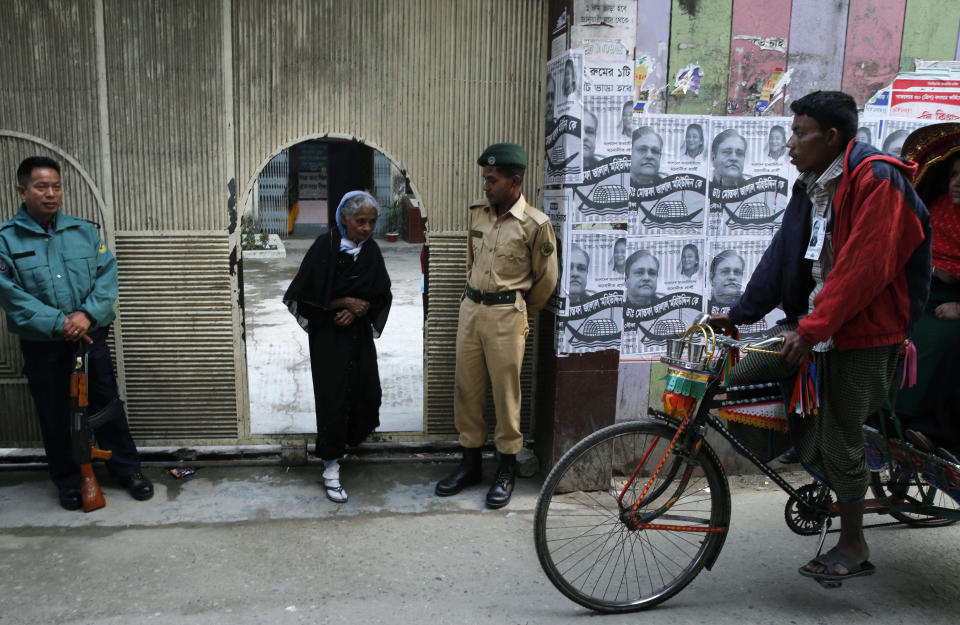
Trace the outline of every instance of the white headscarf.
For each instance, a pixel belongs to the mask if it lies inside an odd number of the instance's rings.
[[[341,236],[340,246],[339,249],[352,255],[355,262],[362,248],[364,241],[362,241],[358,244],[348,238],[345,227],[342,222],[341,210],[345,203],[350,199],[356,196],[366,196],[373,204],[376,208],[377,203],[376,199],[370,194],[364,191],[350,191],[343,196],[337,208],[335,216],[335,221]]]

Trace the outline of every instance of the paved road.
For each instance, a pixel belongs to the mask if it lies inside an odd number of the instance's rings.
[[[732,530],[713,572],[703,572],[687,589],[651,613],[598,616],[570,602],[552,587],[539,569],[532,540],[532,517],[539,481],[522,479],[511,506],[497,512],[482,509],[484,487],[475,487],[455,497],[441,500],[432,495],[433,482],[450,469],[449,463],[356,463],[345,466],[343,476],[352,500],[339,508],[323,497],[316,465],[287,470],[274,466],[201,466],[195,476],[176,481],[156,465],[146,470],[158,479],[155,499],[141,504],[103,479],[109,506],[89,514],[61,511],[43,471],[0,470],[0,623],[164,624],[343,623],[515,623],[522,624],[603,623],[819,625],[823,624],[956,623],[960,608],[960,526],[938,529],[878,528],[868,534],[878,572],[873,577],[848,582],[839,590],[826,590],[795,572],[816,547],[816,539],[794,536],[783,523],[784,494],[755,477],[734,487]]]

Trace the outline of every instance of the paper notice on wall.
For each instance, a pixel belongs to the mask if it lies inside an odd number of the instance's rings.
[[[633,65],[628,62],[606,62],[587,59],[584,64],[583,87],[583,108],[582,129],[584,169],[588,169],[608,155],[628,155],[630,151],[630,139],[632,128],[633,86]]]
[[[560,268],[560,278],[554,291],[547,303],[546,309],[554,313],[561,311],[565,305],[565,293],[563,285],[565,246],[564,240],[566,235],[568,210],[570,199],[570,189],[546,189],[543,193],[543,212],[549,217],[557,239],[557,251]]]
[[[730,307],[742,294],[744,289],[770,242],[769,238],[735,239],[715,239],[710,242],[710,253],[705,268],[707,280],[707,311],[711,314],[726,314]],[[742,339],[758,338],[785,316],[777,307],[755,323],[738,326]]]
[[[878,121],[880,128],[878,141],[875,145],[883,151],[896,156],[900,156],[904,142],[913,131],[921,127],[940,122],[932,119],[917,120],[899,119],[890,118]]]
[[[623,287],[622,264],[625,260],[626,242],[626,223],[602,224],[569,224],[563,271],[563,280],[567,306],[564,312],[558,316],[559,338],[558,353],[580,353],[619,348],[622,315]]]
[[[600,0],[582,3],[574,3],[574,17],[572,31],[572,47],[583,49],[586,55],[593,58],[632,58],[635,44],[636,30],[637,6],[636,0],[627,0],[609,1]]]
[[[770,236],[778,229],[789,198],[791,186],[797,175],[796,168],[792,166],[786,145],[792,118],[726,118],[713,118],[710,152],[711,165],[708,192],[710,211],[709,232],[718,236],[731,236],[751,234]]]
[[[706,203],[707,150],[706,139],[710,126],[710,117],[662,115],[647,114],[640,118],[632,139],[630,185],[630,230],[632,234],[703,234]]]
[[[677,95],[691,93],[695,95],[699,95],[700,85],[704,74],[701,67],[694,64],[690,64],[678,72],[675,78],[672,95]]]
[[[632,235],[627,238],[628,257],[625,262],[625,271],[621,359],[645,359],[664,353],[667,339],[680,337],[703,309],[703,288],[704,282],[703,263],[705,243],[704,238],[655,238]]]
[[[880,137],[881,121],[876,119],[862,118],[859,121],[856,140],[876,147],[880,147]]]
[[[581,139],[583,50],[568,50],[561,55],[550,60],[547,65],[545,144],[545,185],[566,184],[576,184],[582,181],[582,150]]]
[[[896,117],[920,119],[934,121],[955,121],[960,119],[960,79],[944,79],[935,77],[913,76],[899,76],[893,81],[890,103],[890,117]]]

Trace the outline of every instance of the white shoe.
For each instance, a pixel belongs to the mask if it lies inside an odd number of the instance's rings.
[[[340,466],[337,461],[325,469],[322,474],[323,484],[326,491],[326,496],[335,503],[346,503],[348,499],[347,493],[343,488],[340,482],[339,476],[340,472]]]

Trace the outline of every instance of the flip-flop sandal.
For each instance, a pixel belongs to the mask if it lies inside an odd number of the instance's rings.
[[[819,582],[841,582],[850,578],[872,575],[876,571],[876,567],[868,561],[860,562],[843,554],[835,548],[816,557],[812,561],[828,569],[823,573],[811,571],[804,566],[799,568],[798,572],[803,576],[810,577]],[[836,572],[837,564],[842,566],[849,572],[843,575]]]

